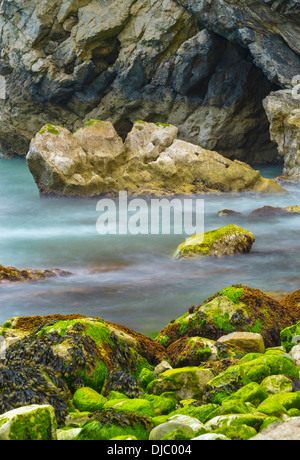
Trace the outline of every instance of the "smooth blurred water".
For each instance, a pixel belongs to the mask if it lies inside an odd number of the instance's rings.
[[[240,283],[267,291],[291,292],[299,288],[300,255],[300,216],[267,218],[255,220],[247,217],[247,213],[263,205],[280,206],[300,204],[300,189],[294,188],[289,195],[271,197],[247,195],[231,195],[205,196],[205,231],[229,224],[236,224],[253,231],[256,241],[250,254],[220,259],[194,259],[174,261],[172,255],[176,248],[186,237],[181,235],[159,236],[99,236],[96,231],[96,221],[100,214],[96,210],[96,200],[50,198],[40,199],[37,188],[23,158],[9,159],[0,159],[0,264],[22,268],[59,268],[71,271],[74,275],[70,277],[31,283],[0,284],[0,324],[12,316],[81,313],[87,315],[95,315],[127,326],[143,333],[158,331],[172,319],[181,315],[192,305],[198,305],[213,293],[230,285]],[[243,212],[243,217],[221,218],[216,213],[225,208]],[[279,166],[260,169],[263,177],[274,177],[281,174]]]

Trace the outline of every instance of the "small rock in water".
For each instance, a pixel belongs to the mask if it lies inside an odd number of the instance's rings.
[[[210,256],[219,257],[250,252],[251,248],[255,241],[255,238],[251,232],[235,225],[229,225],[224,227],[200,234],[194,235],[178,246],[175,256],[177,259],[195,257],[208,257]]]

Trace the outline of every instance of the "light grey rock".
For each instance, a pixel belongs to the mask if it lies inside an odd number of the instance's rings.
[[[300,440],[300,416],[292,419],[285,422],[276,422],[270,425],[264,430],[260,433],[251,439],[251,441],[254,440]]]

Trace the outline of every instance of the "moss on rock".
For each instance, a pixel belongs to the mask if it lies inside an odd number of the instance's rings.
[[[82,412],[94,412],[102,408],[107,401],[107,399],[94,390],[88,387],[84,387],[77,390],[76,391],[73,397],[73,401],[78,410]]]
[[[234,254],[245,253],[250,251],[255,240],[253,234],[249,231],[234,225],[227,225],[229,226],[222,227],[215,230],[195,235],[189,238],[178,247],[174,256],[179,259],[190,257],[205,257],[210,256],[221,257]]]

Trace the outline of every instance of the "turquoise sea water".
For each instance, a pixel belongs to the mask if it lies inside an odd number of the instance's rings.
[[[99,214],[96,210],[97,200],[41,198],[24,159],[0,159],[0,264],[22,268],[59,268],[71,271],[73,276],[32,283],[0,284],[0,324],[11,316],[79,313],[98,316],[127,326],[143,333],[158,331],[171,320],[183,314],[192,305],[198,305],[213,293],[230,285],[240,283],[267,291],[291,292],[299,288],[300,260],[300,216],[268,218],[252,220],[246,214],[263,205],[280,206],[300,204],[300,189],[294,188],[288,195],[271,197],[247,195],[222,195],[205,197],[205,231],[233,223],[251,230],[257,239],[250,254],[220,259],[196,259],[174,261],[172,255],[178,245],[186,238],[182,235],[134,236],[122,236],[118,235],[100,236],[96,231],[96,222]],[[216,212],[225,208],[243,212],[244,216],[226,219],[218,217]],[[263,177],[274,177],[282,173],[279,167],[265,167],[260,169]]]

